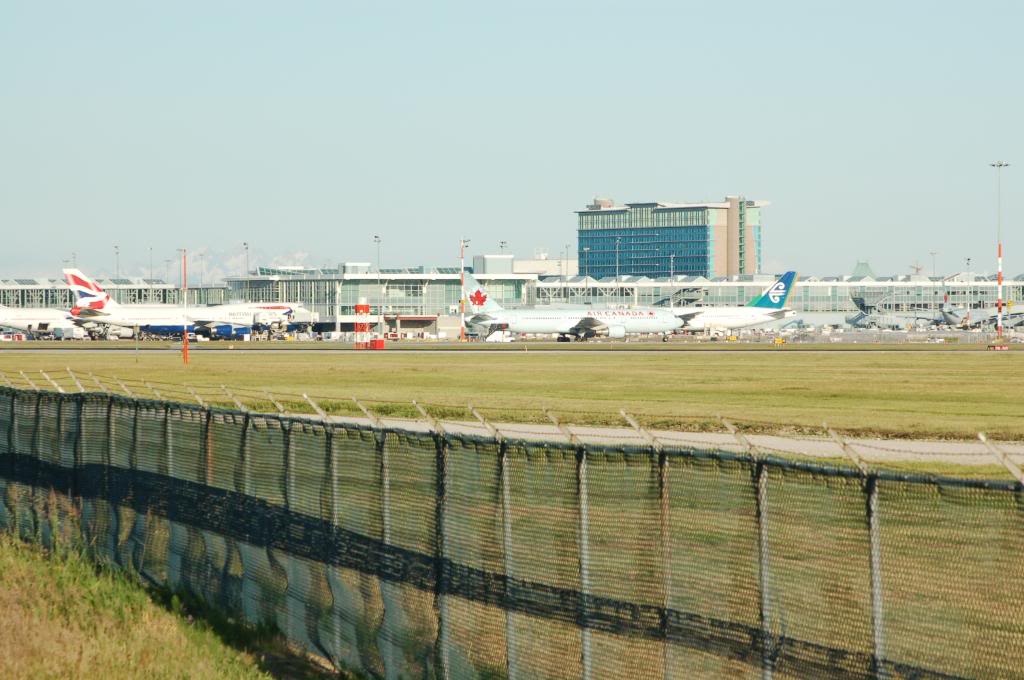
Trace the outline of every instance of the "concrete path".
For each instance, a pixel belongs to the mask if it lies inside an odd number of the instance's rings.
[[[847,441],[866,462],[939,462],[966,465],[996,465],[1000,464],[981,442],[976,440],[949,441],[852,438]],[[828,438],[818,437],[789,437],[751,434],[746,436],[751,444],[763,453],[774,454],[799,455],[816,458],[847,458],[839,444]],[[740,453],[745,449],[730,433],[701,432],[650,431],[651,435],[666,446],[701,447]],[[645,437],[631,428],[621,428],[567,425],[569,432],[585,444],[647,446]],[[552,424],[491,423],[504,436],[511,439],[566,442],[566,435]],[[458,421],[441,421],[445,430],[454,434],[468,434],[487,437],[492,435],[480,422]],[[381,418],[383,426],[427,433],[431,428],[425,421],[395,418]],[[997,446],[1019,465],[1024,465],[1024,442],[997,442]],[[333,421],[369,425],[369,419],[334,416]]]

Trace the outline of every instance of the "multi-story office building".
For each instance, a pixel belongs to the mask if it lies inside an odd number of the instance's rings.
[[[675,204],[669,203],[630,203],[619,207],[609,199],[596,198],[585,210],[578,211],[578,254],[580,271],[586,276],[600,278],[630,275],[653,277],[669,277],[677,275],[712,277],[760,273],[762,258],[762,209],[768,202],[748,200],[739,196],[728,196],[723,202]]]

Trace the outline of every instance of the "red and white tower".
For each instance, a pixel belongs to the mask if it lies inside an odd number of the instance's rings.
[[[1003,332],[1003,251],[1001,233],[1001,175],[1002,169],[1009,166],[1009,163],[1002,161],[997,161],[989,165],[996,168],[997,176],[997,337],[1002,340]]]

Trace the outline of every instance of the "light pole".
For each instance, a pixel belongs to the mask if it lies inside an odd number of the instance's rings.
[[[383,323],[383,310],[384,294],[381,285],[381,254],[382,240],[379,235],[374,235],[373,240],[377,248],[377,280],[378,302],[378,323],[380,331],[383,335],[384,330]]]
[[[187,367],[189,363],[189,341],[188,336],[189,332],[188,301],[187,266],[187,249],[179,249],[181,256],[181,285],[182,295],[183,317],[182,356],[184,365]]]
[[[505,240],[500,240],[499,243],[499,250],[501,254],[504,254],[504,252],[508,244],[509,243]]]
[[[165,259],[165,275],[164,279],[165,283],[170,283],[169,278],[169,267],[172,260],[170,259]]]
[[[972,297],[971,295],[972,291],[972,276],[970,272],[971,266],[971,257],[965,258],[966,266],[967,289],[966,292],[967,320],[970,321],[970,316]]]
[[[621,237],[615,237],[615,261],[616,281],[618,281],[620,275],[619,254],[620,247]]]
[[[930,256],[931,255],[933,262],[933,277],[937,276],[936,271],[936,259],[937,251],[929,251]]]
[[[674,276],[674,257],[675,257],[674,253],[670,253],[669,257],[670,261],[670,279],[675,277]]]
[[[149,277],[152,281],[153,275],[153,248],[149,246]]]
[[[585,298],[589,303],[589,257],[590,247],[588,246],[582,248],[584,273],[585,293]]]
[[[461,319],[460,340],[466,342],[465,300],[465,248],[471,241],[462,237],[460,240],[460,315]]]
[[[1002,312],[1003,302],[1002,298],[1003,292],[1002,246],[1001,229],[1001,175],[1002,169],[1009,166],[1009,163],[1002,161],[997,161],[989,165],[996,168],[997,180],[997,337],[1001,340],[1003,333],[1003,316]]]
[[[249,246],[248,242],[243,242],[244,260],[245,270],[243,274],[245,278],[245,297],[246,301],[251,301],[251,286],[249,278]]]
[[[566,244],[564,252],[565,253],[564,260],[564,266],[562,271],[563,275],[562,280],[562,296],[565,301],[568,302],[567,286],[568,280],[568,265],[570,244]]]
[[[120,278],[119,259],[119,246],[114,244],[115,260],[115,278]]]

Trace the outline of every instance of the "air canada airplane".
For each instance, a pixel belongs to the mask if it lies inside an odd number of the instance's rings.
[[[557,335],[559,341],[584,340],[595,337],[622,338],[632,334],[669,333],[683,325],[670,309],[653,307],[617,309],[548,309],[535,307],[512,310],[506,310],[490,298],[484,288],[468,273],[465,277],[466,288],[464,292],[474,314],[466,323],[484,329],[486,335],[498,331],[508,331],[514,333],[545,334]]]
[[[682,331],[707,331],[736,329],[770,322],[780,319],[794,316],[795,312],[784,306],[796,283],[798,276],[796,272],[790,271],[784,274],[758,297],[741,307],[701,307],[673,308],[673,313],[684,323]]]
[[[180,335],[184,330],[210,336],[227,337],[251,333],[254,328],[286,327],[293,316],[293,305],[270,303],[243,303],[208,306],[185,307],[180,305],[158,304],[120,305],[93,280],[77,269],[64,269],[63,273],[68,284],[75,294],[77,303],[70,315],[81,322],[89,321],[118,328],[136,328],[144,332],[163,335]]]

